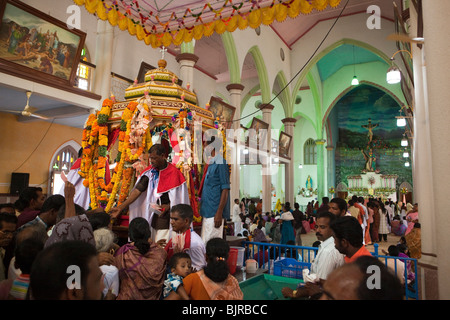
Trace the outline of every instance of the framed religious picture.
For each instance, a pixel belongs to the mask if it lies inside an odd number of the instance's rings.
[[[289,149],[291,144],[292,138],[292,136],[282,131],[281,130],[279,141],[279,155],[284,157],[289,158]]]
[[[213,115],[214,120],[218,119],[219,122],[223,125],[225,129],[230,129],[232,126],[235,112],[235,108],[231,105],[226,103],[222,100],[216,97],[211,97],[210,101],[209,102],[209,111],[211,111]]]
[[[80,30],[69,27],[67,23],[58,20],[19,1],[13,0],[0,0],[0,71],[16,76],[46,84],[59,84],[63,86],[73,86],[82,50],[85,42],[86,34]]]
[[[267,134],[267,130],[269,129],[269,124],[257,118],[253,118],[252,122],[249,129],[248,138],[248,143],[249,145],[256,144],[254,143],[263,145],[264,142],[265,144],[265,138]],[[266,149],[270,148],[267,145],[265,149]]]
[[[140,67],[137,78],[137,82],[140,83],[146,82],[145,81],[145,74],[149,71],[157,68],[147,63],[142,61]]]

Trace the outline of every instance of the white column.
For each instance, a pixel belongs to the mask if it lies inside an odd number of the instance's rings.
[[[188,83],[190,86],[189,90],[192,91],[194,90],[194,67],[199,58],[199,57],[194,54],[190,53],[182,53],[178,55],[177,54],[176,59],[180,66],[180,73],[179,77],[183,82],[182,86],[186,89]]]
[[[425,248],[436,249],[438,277],[439,300],[450,299],[450,278],[448,274],[448,267],[450,263],[450,257],[448,250],[450,219],[448,212],[448,196],[450,188],[450,172],[449,168],[450,148],[446,147],[450,134],[450,114],[448,110],[448,103],[450,99],[450,79],[447,71],[450,70],[450,61],[449,57],[450,47],[450,38],[441,35],[443,30],[448,27],[448,12],[450,12],[450,1],[444,0],[424,0],[423,5],[424,31],[425,43],[424,47],[426,60],[426,88],[425,97],[428,101],[428,110],[429,120],[431,161],[433,196],[427,202],[419,203],[419,218],[421,222],[429,216],[422,217],[420,211],[424,209],[430,202],[434,202],[434,211],[433,228],[427,228],[427,232],[434,232],[436,239],[434,245]],[[430,236],[426,234],[422,236],[426,239]]]
[[[99,19],[97,23],[97,36],[96,40],[95,63],[96,66],[94,74],[93,91],[101,96],[102,101],[111,96],[111,76],[113,55],[114,33],[114,28],[108,21],[104,21]],[[100,104],[98,108],[102,108]]]
[[[226,87],[230,94],[230,101],[232,105],[236,108],[234,116],[234,121],[232,125],[232,129],[234,129],[234,132],[229,132],[233,134],[227,135],[227,143],[231,143],[232,147],[230,158],[231,162],[231,170],[230,181],[231,185],[230,194],[230,208],[233,208],[234,199],[240,199],[240,157],[242,145],[241,144],[240,137],[234,133],[239,132],[240,128],[240,124],[241,108],[240,109],[241,101],[241,96],[244,86],[240,84],[230,84]],[[229,140],[234,139],[234,143]]]
[[[272,173],[270,152],[271,146],[271,125],[272,119],[271,117],[274,106],[269,104],[262,104],[260,107],[263,113],[263,121],[269,124],[269,127],[266,136],[266,144],[264,150],[260,150],[260,152],[267,152],[267,156],[263,158],[261,157],[259,158],[263,160],[262,167],[262,199],[263,213],[272,211],[271,200],[272,202],[271,191],[271,173]]]
[[[294,147],[294,132],[295,124],[297,120],[294,118],[286,118],[282,120],[285,128],[285,132],[292,137],[291,141],[288,155],[290,159],[289,163],[285,164],[285,201],[290,203],[292,208],[295,201],[294,182],[294,151],[293,153]]]
[[[431,270],[429,266],[437,267],[436,247],[435,216],[435,202],[430,200],[434,198],[434,193],[433,172],[431,160],[431,146],[430,135],[429,108],[427,93],[427,78],[424,53],[426,52],[415,45],[411,45],[412,50],[414,74],[414,128],[413,147],[411,151],[412,157],[414,200],[419,206],[422,242],[422,257],[419,262],[419,269],[423,275],[431,273],[435,274],[433,278],[437,278],[435,270]],[[414,10],[411,10],[411,30],[417,30],[417,15]],[[426,286],[419,282],[420,286],[420,299],[426,299]],[[427,297],[432,299],[437,297]],[[436,282],[433,286],[437,286]],[[437,291],[433,290],[437,295]]]

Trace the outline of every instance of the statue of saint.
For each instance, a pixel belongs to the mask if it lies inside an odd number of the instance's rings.
[[[361,149],[360,149],[363,155],[366,162],[365,165],[364,171],[369,172],[375,171],[376,170],[372,170],[372,160],[373,162],[372,150],[369,151],[369,154],[367,154],[365,150]]]
[[[309,174],[306,181],[306,189],[308,189],[313,187],[313,182],[311,177],[310,176]]]

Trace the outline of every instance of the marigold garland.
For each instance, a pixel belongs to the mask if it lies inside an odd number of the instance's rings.
[[[137,102],[131,101],[126,107],[122,114],[120,126],[119,138],[118,154],[116,160],[118,163],[114,169],[114,172],[109,185],[108,190],[110,190],[110,194],[105,208],[105,212],[109,212],[115,203],[117,194],[120,190],[118,204],[123,203],[119,199],[125,199],[128,194],[129,186],[126,189],[127,182],[124,183],[122,179],[124,175],[124,170],[125,162],[129,161],[126,150],[126,132],[129,121],[131,120],[138,104]]]
[[[99,188],[100,189],[97,193],[97,200],[99,206],[106,207],[108,201],[107,198],[108,190],[111,186],[105,184],[106,166],[110,164],[107,157],[108,139],[108,126],[107,121],[110,115],[113,103],[113,101],[109,99],[105,99],[103,102],[102,107],[97,117],[97,123],[98,127],[97,131],[98,135],[98,147],[99,145],[98,153],[97,168],[95,177]]]
[[[86,122],[83,130],[82,139],[82,149],[83,149],[81,162],[80,167],[79,175],[86,179],[82,182],[86,188],[89,184],[88,177],[89,171],[92,161],[92,150],[90,142],[91,133],[92,125],[96,118],[96,114],[90,114]]]
[[[149,16],[138,6],[139,0],[128,1],[127,7],[121,9],[115,1],[83,0],[73,0],[76,5],[85,7],[89,13],[94,14],[102,20],[106,20],[113,26],[118,26],[120,30],[128,30],[129,34],[155,48],[162,46],[168,47],[172,44],[180,45],[184,42],[190,42],[193,38],[199,40],[203,37],[211,36],[214,31],[221,35],[224,31],[233,32],[237,29],[243,30],[249,27],[254,29],[261,25],[269,25],[275,21],[282,22],[288,17],[295,18],[300,14],[309,15],[313,10],[322,11],[329,6],[335,8],[340,4],[342,0],[303,0],[279,1],[273,0],[271,5],[267,7],[261,7],[255,2],[250,10],[242,10],[243,1],[234,2],[228,1],[223,1],[223,7],[219,8],[214,4],[215,10],[208,1],[200,11],[196,10],[194,14],[189,7],[183,16],[178,17],[172,25],[170,20],[164,22],[159,20],[159,16],[155,16],[158,22],[153,28],[145,23]],[[217,16],[213,21],[203,22],[204,14],[209,14],[212,10]],[[201,24],[189,26],[185,20],[194,16]],[[222,10],[231,5],[233,10],[224,16]],[[131,9],[138,11],[141,19],[134,19]],[[161,27],[158,32],[156,26]],[[175,11],[171,14],[176,16]]]

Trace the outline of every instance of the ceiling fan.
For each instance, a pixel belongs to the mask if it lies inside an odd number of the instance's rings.
[[[29,105],[29,103],[30,97],[32,93],[31,91],[27,91],[26,93],[27,97],[27,101],[25,106],[23,110],[22,111],[8,110],[4,110],[2,111],[13,113],[17,113],[23,116],[28,117],[33,117],[45,120],[47,120],[50,118],[34,113],[38,109]]]
[[[389,40],[396,41],[413,43],[418,44],[424,44],[424,38],[412,38],[408,35],[403,33],[392,33],[394,34],[390,34],[387,38]]]

